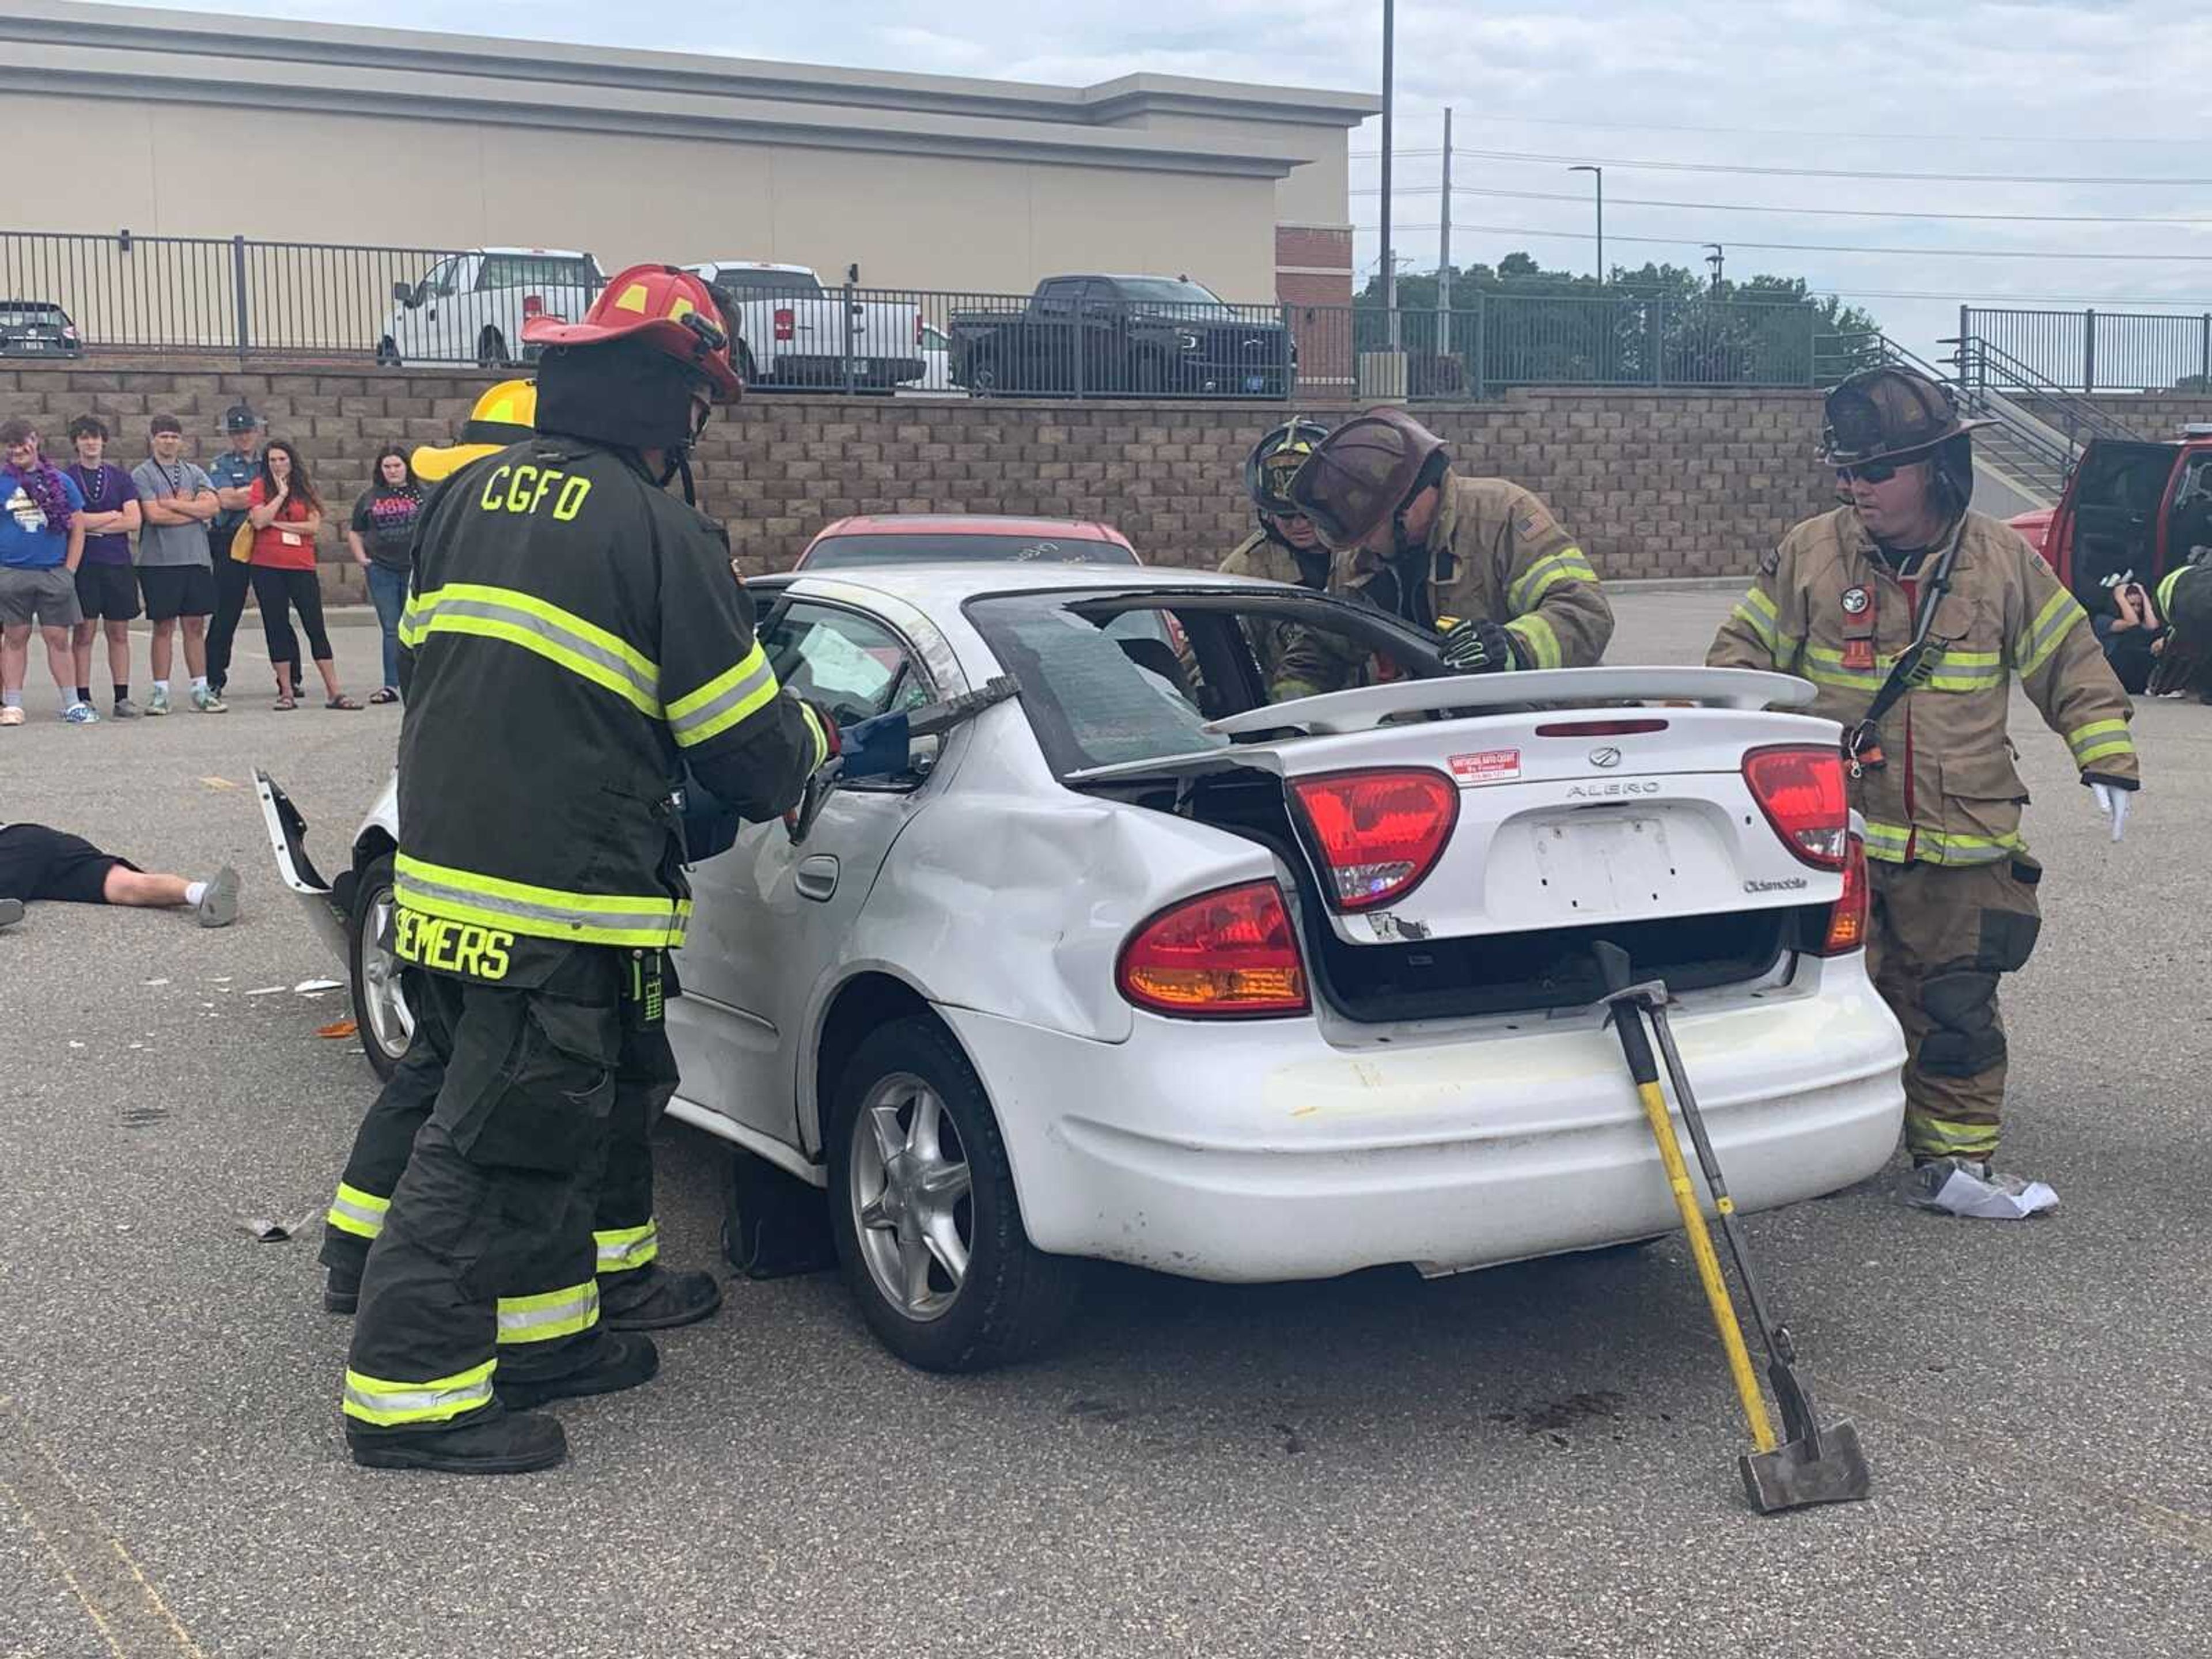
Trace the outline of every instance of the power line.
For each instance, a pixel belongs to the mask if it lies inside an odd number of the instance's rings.
[[[2061,134],[1910,133],[1629,122],[1492,112],[1462,117],[1470,122],[1486,125],[1553,126],[1608,131],[1650,131],[1806,139],[1839,139],[1875,142],[1908,142],[1950,144],[1975,143],[2062,144],[2070,149],[2091,145],[2160,146],[2172,149],[2193,149],[2203,143],[2202,135],[2157,137],[2094,137]],[[1353,159],[1373,159],[1378,151],[1351,151]]]
[[[1945,222],[2033,222],[2140,225],[2185,228],[2212,227],[2212,218],[2118,216],[1906,211],[1666,200],[1608,197],[1613,204],[1693,210]],[[1587,204],[1588,196],[1580,193],[1522,191],[1455,185],[1453,195],[1509,199],[1553,201]],[[1431,184],[1395,187],[1393,196],[1422,198],[1434,196],[1437,186]],[[1378,189],[1362,188],[1348,191],[1353,197],[1378,196]]]
[[[1475,159],[1546,165],[1592,164],[1625,170],[1729,173],[1796,178],[1850,179],[1905,182],[1940,182],[2142,187],[2202,187],[2212,185],[2212,179],[2202,177],[2003,174],[1784,167],[1725,162],[1644,161],[1627,158],[1595,157],[1577,153],[1553,154],[1458,148],[1455,155]],[[1426,150],[1396,149],[1395,155],[1442,155],[1440,149]]]
[[[2002,249],[1934,247],[1899,247],[1763,241],[1735,239],[1734,246],[1767,251],[1808,252],[1887,257],[2075,260],[2140,263],[2212,263],[2212,253],[2148,253],[2069,251],[2045,249]],[[1588,231],[1541,229],[1522,227],[1470,226],[1464,228],[1508,234],[1562,236],[1587,240]],[[1611,240],[1646,244],[1706,246],[1704,237],[1616,234]]]

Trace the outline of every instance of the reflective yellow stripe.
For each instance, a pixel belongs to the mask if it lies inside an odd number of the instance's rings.
[[[831,750],[828,721],[811,707],[802,704],[801,709],[814,738],[814,756],[811,769],[818,769],[829,759]]]
[[[1528,649],[1534,667],[1540,669],[1558,668],[1564,665],[1564,656],[1557,634],[1549,623],[1540,616],[1532,613],[1513,618],[1504,625],[1507,632],[1516,634]]]
[[[2022,635],[2015,648],[2015,670],[2023,679],[2033,675],[2047,661],[2075,626],[2087,620],[2087,613],[2069,592],[2061,590],[2052,595]]]
[[[1748,625],[1771,656],[1775,653],[1779,640],[1778,625],[1747,604],[1740,603],[1734,607],[1732,615]]]
[[[623,697],[648,717],[661,718],[658,667],[620,637],[571,612],[519,590],[476,584],[456,583],[410,597],[399,628],[400,641],[416,649],[431,635],[443,633],[496,639],[527,650]]]
[[[326,1221],[331,1227],[367,1239],[374,1239],[380,1234],[390,1200],[340,1182],[333,1202],[326,1215]]]
[[[1903,861],[1911,842],[1911,827],[1869,820],[1865,827],[1864,843],[1867,855],[1881,862],[1896,863]]]
[[[523,1297],[500,1297],[497,1302],[497,1341],[505,1346],[556,1340],[586,1330],[598,1323],[600,1303],[595,1279],[581,1285]]]
[[[1925,688],[1935,691],[1955,693],[1997,689],[2004,684],[2005,677],[2003,671],[2000,669],[1993,672],[1961,673],[1937,672],[1930,677]],[[1947,656],[1943,660],[1948,663],[1950,659]]]
[[[2134,746],[2125,719],[2109,718],[2088,723],[2068,733],[2066,740],[2078,764],[2089,758],[2133,750]]]
[[[1908,1109],[1905,1125],[1908,1152],[1917,1157],[1958,1157],[1984,1162],[1998,1146],[1999,1126],[1993,1124],[1969,1124],[1924,1115]]]
[[[2160,583],[2155,592],[2156,605],[2160,614],[2170,623],[2172,613],[2172,600],[2174,591],[2181,577],[2201,567],[2185,565],[2168,574]]]
[[[1535,562],[1508,587],[1508,604],[1516,613],[1532,611],[1551,588],[1564,582],[1582,581],[1596,584],[1599,577],[1578,546],[1569,546]]]
[[[597,1254],[597,1272],[602,1275],[646,1267],[658,1257],[658,1221],[650,1219],[640,1227],[596,1231],[593,1235]]]
[[[1799,669],[1803,676],[1817,684],[1871,694],[1878,690],[1886,676],[1886,672],[1847,670],[1822,665],[1819,660],[1819,647],[1808,647],[1804,654],[1808,659]]]
[[[375,1378],[349,1369],[345,1373],[342,1409],[345,1415],[377,1425],[441,1422],[493,1403],[493,1375],[497,1363],[495,1358],[457,1374],[422,1382],[404,1382]]]
[[[666,714],[671,732],[679,745],[690,746],[708,741],[740,722],[771,701],[777,695],[778,684],[763,647],[757,642],[746,656],[724,673],[668,705]]]
[[[672,947],[682,942],[691,904],[666,896],[622,896],[571,892],[511,881],[426,862],[403,852],[395,856],[394,896],[401,906],[430,915],[542,937],[596,944]]]
[[[2017,832],[2001,837],[1987,837],[1902,825],[1870,820],[1866,826],[1864,840],[1868,856],[1891,864],[1904,861],[1909,847],[1917,861],[1951,866],[1991,863],[2021,848],[2024,843]]]

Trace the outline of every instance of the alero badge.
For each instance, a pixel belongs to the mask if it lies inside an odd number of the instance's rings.
[[[1854,617],[1863,615],[1869,609],[1872,600],[1871,593],[1867,587],[1861,586],[1846,589],[1842,597],[1842,608],[1846,614]]]
[[[1518,781],[1521,775],[1521,751],[1516,748],[1485,750],[1450,756],[1448,763],[1455,778],[1462,788]]]

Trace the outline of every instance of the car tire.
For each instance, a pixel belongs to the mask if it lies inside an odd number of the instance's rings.
[[[758,371],[753,356],[748,345],[741,340],[736,345],[735,366],[739,377],[749,389],[757,385],[759,380]]]
[[[1002,374],[999,358],[995,353],[978,353],[968,364],[966,383],[971,396],[977,398],[988,398],[1000,394]]]
[[[384,943],[392,909],[394,881],[392,857],[386,854],[365,866],[356,884],[348,926],[348,962],[354,1017],[364,1053],[380,1081],[389,1079],[404,1052],[413,1032],[414,1019],[399,976],[398,962]]]
[[[831,1227],[841,1269],[872,1332],[896,1357],[920,1369],[941,1372],[977,1372],[1028,1357],[1051,1342],[1072,1315],[1080,1291],[1081,1262],[1036,1250],[1024,1228],[1004,1141],[982,1084],[951,1035],[934,1019],[912,1017],[880,1027],[861,1043],[842,1073],[828,1133]]]
[[[375,361],[380,367],[394,368],[403,366],[403,360],[394,340],[388,336],[380,340],[375,353]]]
[[[498,330],[487,328],[479,339],[477,359],[478,368],[487,369],[497,369],[507,368],[511,362],[506,341]]]

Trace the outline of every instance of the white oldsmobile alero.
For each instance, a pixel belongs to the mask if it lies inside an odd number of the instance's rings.
[[[763,636],[781,683],[849,721],[1014,679],[1019,695],[914,748],[908,773],[835,791],[802,842],[769,823],[692,870],[696,906],[668,1021],[684,1078],[673,1113],[823,1191],[842,1267],[873,1330],[900,1357],[933,1370],[979,1369],[1034,1349],[1071,1313],[1085,1257],[1222,1281],[1289,1280],[1406,1262],[1431,1274],[1649,1237],[1676,1224],[1670,1195],[1615,1040],[1592,1006],[1603,990],[1589,946],[1608,939],[1676,994],[1675,1031],[1739,1206],[1752,1212],[1838,1190],[1882,1166],[1899,1129],[1903,1043],[1864,967],[1865,881],[1832,723],[1790,712],[1813,688],[1787,677],[1692,668],[1610,667],[1466,678],[1444,670],[1430,640],[1379,613],[1289,587],[1153,568],[966,564],[838,570],[754,582]],[[266,779],[263,801],[283,873],[350,968],[366,1043],[385,1069],[405,1044],[407,1011],[387,956],[395,800],[388,787],[332,884],[307,862],[300,815]],[[1271,707],[1254,641],[1304,628],[1343,635],[1376,664],[1369,687]]]

